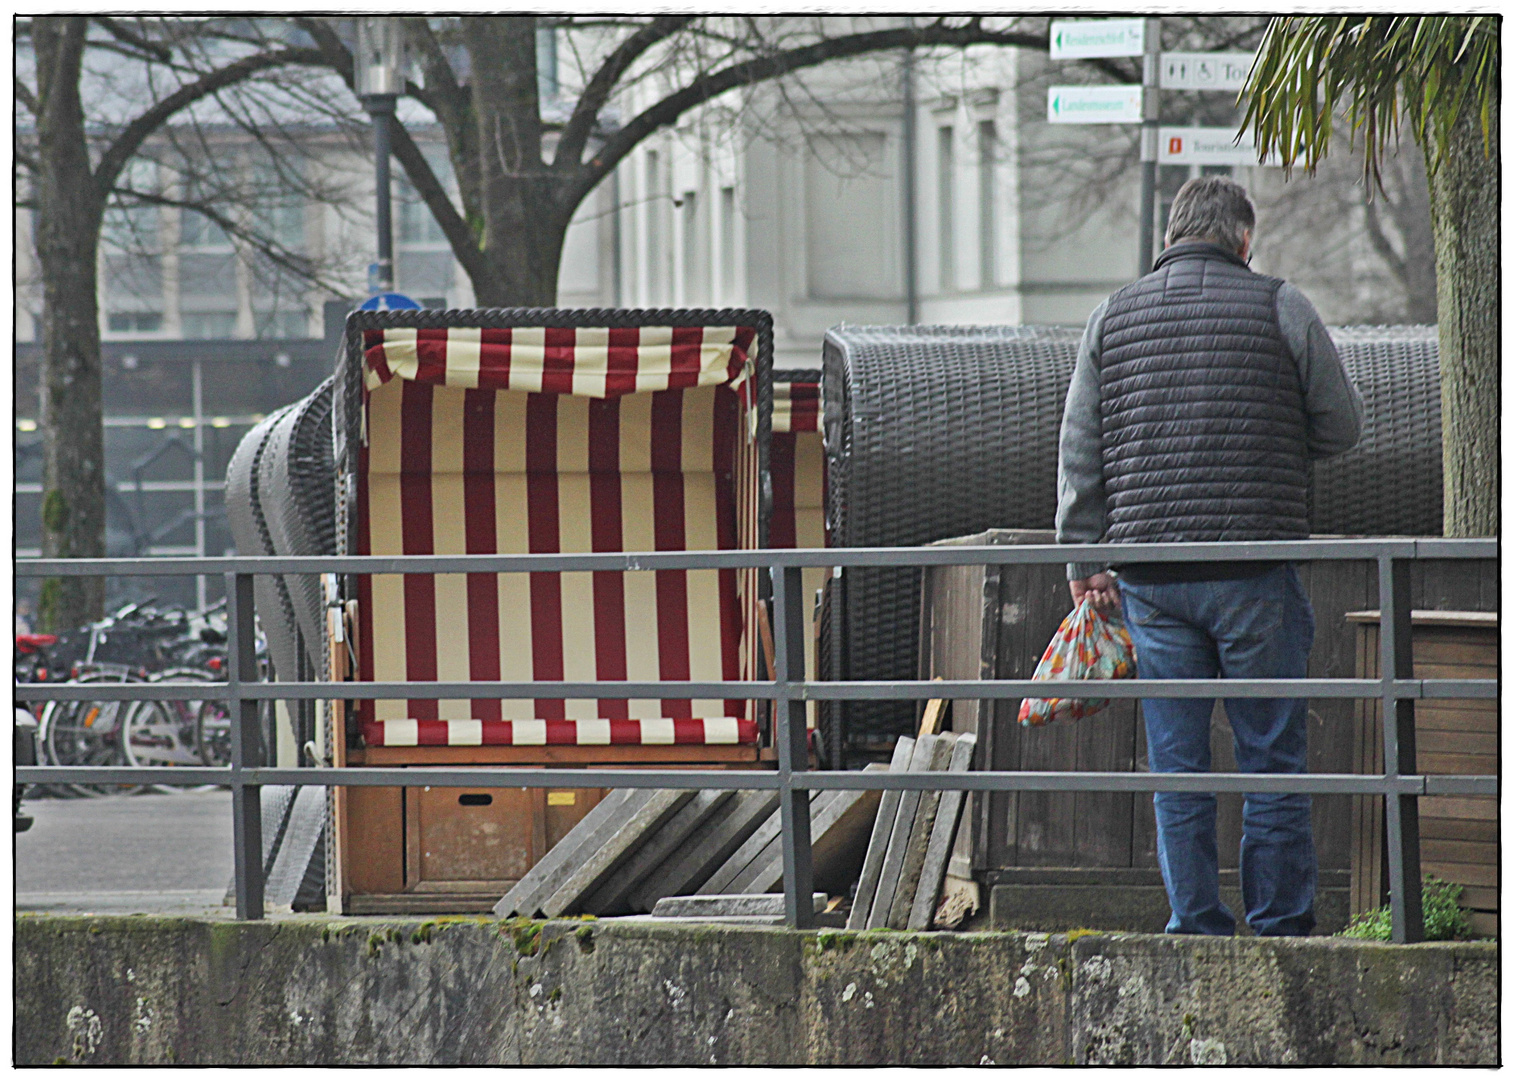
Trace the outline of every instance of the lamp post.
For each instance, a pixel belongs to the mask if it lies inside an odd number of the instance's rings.
[[[391,141],[390,125],[395,114],[396,102],[403,89],[403,76],[401,26],[397,19],[390,17],[362,17],[357,20],[357,46],[354,68],[355,91],[373,123],[375,160],[377,261],[370,275],[370,293],[377,294],[392,292],[394,284],[390,169]]]

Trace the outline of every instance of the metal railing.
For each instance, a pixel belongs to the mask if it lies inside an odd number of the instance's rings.
[[[813,925],[809,790],[925,790],[1151,792],[1263,792],[1383,796],[1393,941],[1423,940],[1417,799],[1426,795],[1497,795],[1498,776],[1425,776],[1417,772],[1414,719],[1415,700],[1498,698],[1498,679],[1412,679],[1409,566],[1416,560],[1496,559],[1497,540],[1373,539],[1140,545],[1140,562],[1374,560],[1378,567],[1381,623],[1379,679],[1067,680],[1054,684],[1058,697],[1139,698],[1308,697],[1382,700],[1383,774],[1310,774],[1051,772],[890,773],[807,769],[805,702],[850,700],[1005,699],[1045,696],[1049,684],[1030,680],[807,681],[803,677],[805,634],[800,572],[807,567],[903,567],[1129,561],[1130,545],[1058,545],[760,550],[599,554],[17,560],[16,574],[31,577],[225,574],[228,603],[228,666],[224,684],[17,684],[14,696],[29,701],[225,698],[231,710],[232,761],[229,767],[140,768],[111,766],[41,766],[16,769],[17,783],[217,784],[230,786],[233,801],[235,893],[238,919],[260,919],[264,915],[260,787],[272,784],[338,786],[558,786],[568,774],[576,787],[763,789],[779,791],[786,922],[797,929]],[[772,680],[691,682],[257,682],[254,658],[253,575],[294,573],[423,574],[633,571],[764,567],[771,574],[775,647]],[[264,700],[449,699],[740,699],[773,701],[776,771],[520,767],[267,767],[260,762],[257,704]]]

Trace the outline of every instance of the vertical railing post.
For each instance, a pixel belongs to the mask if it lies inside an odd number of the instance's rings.
[[[259,765],[261,740],[257,716],[257,701],[242,698],[243,683],[258,681],[254,620],[253,578],[251,574],[229,573],[225,575],[228,616],[227,694],[231,740],[231,781],[233,810],[235,899],[238,920],[262,919],[264,912],[264,889],[260,792],[259,785],[244,783],[242,770]]]
[[[814,927],[813,896],[813,872],[810,823],[810,791],[791,786],[795,773],[806,770],[808,757],[805,703],[791,688],[796,671],[801,682],[804,675],[804,631],[802,619],[802,571],[799,567],[771,567],[775,638],[774,677],[782,694],[776,701],[775,724],[780,780],[780,811],[786,924],[794,929]]]
[[[1399,696],[1394,683],[1398,678],[1413,678],[1410,560],[1385,556],[1379,558],[1380,632],[1384,750],[1384,771],[1390,783],[1403,774],[1417,774],[1414,699]],[[1385,825],[1389,883],[1392,941],[1400,943],[1418,942],[1424,939],[1420,859],[1420,846],[1417,796],[1394,789],[1385,792]]]

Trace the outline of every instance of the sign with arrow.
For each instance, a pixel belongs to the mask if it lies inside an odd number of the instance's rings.
[[[1144,18],[1127,19],[1081,20],[1055,20],[1050,23],[1050,59],[1079,59],[1137,56],[1143,54],[1145,42]]]
[[[1254,53],[1213,53],[1163,52],[1160,59],[1159,88],[1167,90],[1212,91],[1237,91],[1242,89],[1255,57]]]
[[[1090,85],[1086,86],[1056,86],[1048,88],[1048,104],[1047,119],[1049,123],[1076,124],[1117,123],[1140,123],[1142,119],[1143,86],[1138,85]]]

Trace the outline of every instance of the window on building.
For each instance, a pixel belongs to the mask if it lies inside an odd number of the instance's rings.
[[[980,288],[989,289],[995,287],[997,275],[997,240],[996,169],[999,151],[996,126],[994,120],[983,120],[978,123],[979,161],[978,175]]]
[[[253,315],[255,338],[266,339],[305,338],[310,336],[309,313],[302,308],[284,307],[271,310],[254,310]]]
[[[719,225],[720,259],[720,294],[724,303],[736,304],[736,265],[736,200],[734,187],[727,186],[720,188]]]
[[[540,99],[544,101],[555,98],[559,94],[556,27],[538,27],[536,33],[537,69],[538,91]]]
[[[954,184],[955,178],[954,129],[950,126],[940,126],[938,130],[937,146],[938,242],[941,292],[950,291],[955,287],[955,227]]]
[[[897,230],[899,206],[886,137],[881,131],[811,135],[804,166],[807,273],[809,296],[822,299],[896,299],[900,291]]]
[[[221,339],[235,337],[237,316],[235,310],[217,311],[181,312],[181,325],[183,337],[187,339]]]
[[[646,210],[646,252],[647,264],[645,276],[648,292],[647,303],[654,305],[668,303],[668,287],[666,230],[663,216],[667,208],[662,196],[660,156],[658,150],[648,150],[645,159],[644,199]]]
[[[112,333],[156,333],[162,330],[163,315],[158,312],[111,312],[107,318],[107,328]]]
[[[684,192],[680,200],[682,235],[683,281],[683,303],[693,306],[705,303],[707,292],[706,273],[701,255],[702,240],[697,192],[691,190]]]

